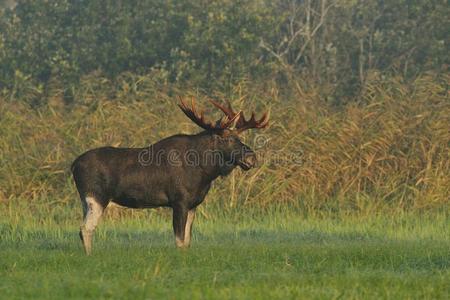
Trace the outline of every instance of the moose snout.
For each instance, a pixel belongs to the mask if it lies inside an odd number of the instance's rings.
[[[255,152],[254,152],[251,150],[246,150],[242,158],[238,163],[241,168],[246,171],[250,169],[255,167],[257,162],[257,158]]]
[[[252,150],[251,152],[246,154],[245,159],[246,164],[252,168],[256,166],[257,162],[257,158],[255,153]]]

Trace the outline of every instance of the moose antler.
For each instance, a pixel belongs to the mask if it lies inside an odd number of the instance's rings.
[[[255,115],[253,112],[249,120],[246,120],[244,115],[242,113],[236,125],[236,128],[239,133],[244,131],[248,129],[261,129],[266,128],[269,124],[269,115],[266,111],[261,118],[262,119],[256,120]]]
[[[211,103],[222,111],[227,117],[229,119],[235,118],[238,115],[240,115],[236,122],[235,128],[239,133],[252,128],[258,129],[267,127],[269,123],[269,116],[267,112],[263,114],[262,119],[256,120],[255,113],[252,114],[249,120],[246,120],[244,115],[242,112],[236,113],[232,108],[230,102],[227,102],[227,107],[224,106],[213,100],[210,100]]]
[[[227,106],[229,107],[225,107],[217,102],[211,99],[208,100],[215,106],[221,110],[229,119],[233,118],[236,114],[233,110],[231,106],[230,102],[227,102]]]
[[[239,119],[240,113],[234,114],[231,118],[228,114],[227,116],[218,120],[214,123],[206,120],[203,112],[197,113],[195,106],[195,101],[193,97],[191,99],[191,107],[187,106],[182,97],[179,97],[180,101],[178,105],[188,118],[192,120],[196,124],[202,128],[206,130],[223,130],[229,128],[235,121],[235,120]]]

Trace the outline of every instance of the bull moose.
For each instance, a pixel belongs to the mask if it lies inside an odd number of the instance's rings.
[[[126,148],[104,147],[90,150],[76,158],[71,167],[75,183],[81,199],[83,211],[83,223],[80,229],[80,237],[86,253],[90,255],[92,248],[92,237],[99,220],[110,201],[125,207],[138,208],[171,207],[173,211],[173,228],[177,247],[184,248],[190,246],[191,232],[196,207],[203,202],[210,188],[212,181],[221,176],[226,176],[237,166],[246,171],[256,165],[256,153],[240,140],[239,135],[245,130],[254,128],[258,129],[267,127],[269,120],[267,112],[258,121],[254,114],[247,120],[241,111],[236,113],[228,102],[226,106],[210,100],[212,104],[226,115],[215,122],[206,121],[203,113],[197,112],[194,97],[189,107],[181,97],[178,105],[187,117],[204,130],[194,135],[179,134],[164,139],[146,148]]]

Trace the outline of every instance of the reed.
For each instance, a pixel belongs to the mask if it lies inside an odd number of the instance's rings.
[[[227,95],[214,95],[218,98],[229,98],[234,106],[249,111],[271,110],[271,127],[264,132],[252,133],[245,137],[247,143],[257,149],[261,160],[260,168],[246,173],[236,171],[228,178],[217,182],[208,198],[208,205],[231,209],[246,206],[265,208],[275,205],[288,205],[308,212],[333,211],[366,213],[406,211],[447,210],[450,197],[450,104],[448,91],[449,77],[436,78],[431,75],[423,75],[411,83],[395,77],[386,79],[374,75],[368,79],[363,93],[357,101],[338,108],[321,98],[320,93],[314,90],[303,91],[298,85],[287,92],[274,84],[242,83]],[[125,74],[113,83],[94,74],[83,79],[75,95],[77,104],[63,104],[62,87],[56,81],[46,92],[47,105],[35,108],[9,95],[0,99],[0,202],[23,201],[29,202],[51,200],[47,204],[74,202],[77,197],[69,169],[74,157],[89,149],[105,145],[130,147],[148,145],[164,137],[181,132],[190,133],[199,131],[176,107],[176,95],[194,95],[207,110],[206,96],[192,88],[179,89],[167,85],[155,84],[151,77]]]

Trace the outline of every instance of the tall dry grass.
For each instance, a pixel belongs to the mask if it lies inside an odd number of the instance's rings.
[[[263,208],[274,204],[294,206],[310,211],[353,211],[370,213],[380,211],[447,209],[450,196],[450,106],[448,86],[450,77],[438,78],[426,74],[410,84],[398,78],[383,79],[374,74],[368,81],[360,101],[338,109],[327,103],[313,90],[305,92],[298,85],[289,94],[272,84],[261,86],[243,82],[229,95],[215,95],[231,100],[236,107],[251,111],[271,110],[271,127],[265,131],[248,133],[245,137],[246,142],[258,150],[261,161],[260,168],[246,173],[237,170],[227,179],[217,181],[208,198],[209,203],[223,207],[259,206]],[[149,76],[135,76],[127,74],[114,85],[106,79],[93,76],[85,78],[77,95],[78,105],[60,105],[63,96],[57,82],[47,95],[49,106],[32,108],[20,101],[0,99],[0,201],[43,201],[50,205],[78,201],[69,168],[74,158],[86,150],[104,145],[127,146],[145,146],[167,136],[181,132],[192,133],[199,131],[176,107],[176,94],[190,94],[202,99],[202,95],[194,90],[187,91],[155,85]],[[213,116],[218,116],[217,112],[209,111]],[[207,102],[200,100],[202,105],[207,106]]]

